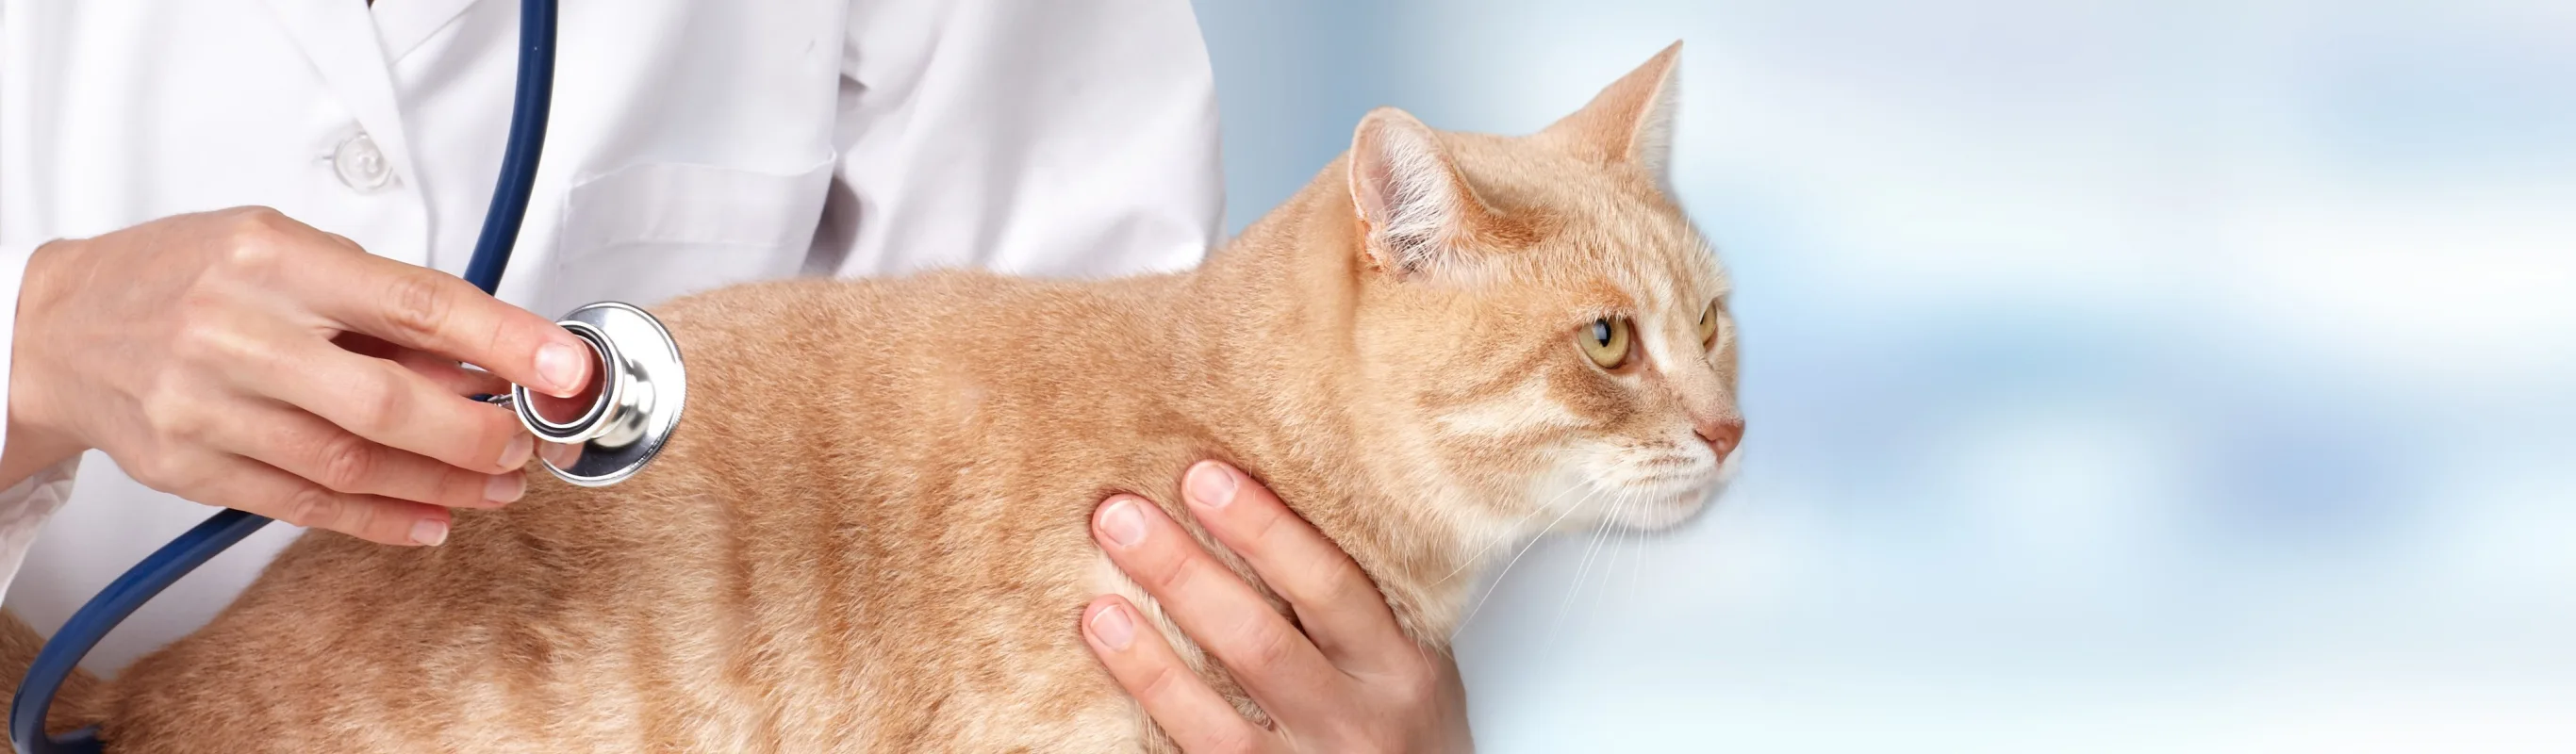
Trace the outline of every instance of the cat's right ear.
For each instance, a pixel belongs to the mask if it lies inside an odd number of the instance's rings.
[[[1432,130],[1407,113],[1393,108],[1380,108],[1369,113],[1357,127],[1350,153],[1348,183],[1372,267],[1405,277],[1460,262],[1463,250],[1478,234],[1475,228],[1493,215],[1492,210],[1478,198]]]
[[[1677,41],[1600,92],[1584,108],[1558,121],[1543,132],[1581,157],[1597,163],[1633,165],[1644,169],[1662,188],[1669,191],[1669,158],[1674,112],[1678,95],[1677,71],[1681,42]]]

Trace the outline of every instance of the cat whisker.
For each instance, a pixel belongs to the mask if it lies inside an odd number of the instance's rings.
[[[1643,541],[1639,528],[1623,528],[1618,535],[1618,548],[1628,556],[1628,602],[1636,606],[1636,573],[1643,563],[1640,559],[1647,555],[1641,549]],[[1602,577],[1602,600],[1607,600],[1607,594],[1618,591],[1618,573]]]
[[[1595,555],[1599,550],[1609,529],[1609,524],[1627,505],[1632,498],[1630,492],[1624,489],[1618,492],[1609,514],[1602,523],[1596,526],[1592,540],[1588,545],[1566,596],[1560,603],[1560,609],[1550,628],[1549,643],[1553,643],[1556,633],[1569,613],[1571,604],[1579,594],[1584,579],[1589,571]]]
[[[1437,586],[1456,576],[1479,562],[1486,553],[1508,542],[1508,539],[1500,539],[1487,543],[1471,556],[1463,560],[1461,564],[1451,572],[1433,583],[1432,586]],[[1517,532],[1522,524],[1549,509],[1555,502],[1574,490],[1584,488],[1590,485],[1573,485],[1561,490],[1547,501],[1538,506],[1508,527],[1507,531]]]
[[[1625,493],[1613,505],[1600,528],[1597,539],[1601,552],[1601,569],[1604,588],[1595,591],[1594,610],[1602,608],[1614,570],[1618,551],[1617,542],[1622,533],[1616,529],[1617,523],[1635,499]],[[1583,585],[1582,579],[1578,577],[1575,586],[1579,591]]]
[[[1611,533],[1605,545],[1608,551],[1605,560],[1603,587],[1599,590],[1596,601],[1596,609],[1605,609],[1612,607],[1609,595],[1615,590],[1616,572],[1620,557],[1630,549],[1630,527],[1623,527]],[[1613,520],[1617,520],[1622,511],[1614,511]]]
[[[1630,532],[1633,555],[1630,605],[1637,604],[1643,572],[1647,569],[1645,561],[1647,554],[1648,543],[1643,529]]]
[[[1539,537],[1533,535],[1494,578],[1493,582],[1452,632],[1452,636],[1466,627],[1481,609],[1482,605],[1488,602],[1503,580],[1517,563],[1538,541]],[[1600,497],[1604,491],[1590,485],[1583,485],[1589,489],[1585,496],[1569,507],[1548,525],[1542,532],[1550,529],[1591,501]]]

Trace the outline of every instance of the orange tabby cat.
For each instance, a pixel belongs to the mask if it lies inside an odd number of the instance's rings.
[[[1725,274],[1663,186],[1675,50],[1670,48],[1568,118],[1529,138],[1436,132],[1391,108],[1367,115],[1347,156],[1195,271],[1100,282],[1043,281],[955,271],[897,280],[776,282],[714,291],[658,307],[690,360],[693,400],[675,443],[649,472],[607,490],[540,484],[504,510],[461,512],[444,547],[395,549],[322,532],[304,535],[222,616],[102,685],[83,679],[57,711],[58,725],[98,722],[115,752],[1135,751],[1171,748],[1081,644],[1076,615],[1095,593],[1122,592],[1249,714],[1259,713],[1094,547],[1087,518],[1104,495],[1139,491],[1184,520],[1175,481],[1187,463],[1214,456],[1250,471],[1349,552],[1376,581],[1409,635],[1444,653],[1474,571],[1528,538],[1560,526],[1667,527],[1702,507],[1741,432]],[[28,636],[0,642],[23,667]]]

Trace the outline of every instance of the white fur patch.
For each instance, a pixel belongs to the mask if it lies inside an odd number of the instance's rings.
[[[1434,418],[1444,430],[1458,434],[1483,437],[1505,437],[1547,429],[1569,427],[1579,424],[1579,418],[1565,405],[1549,398],[1544,381],[1532,379],[1522,383],[1509,392],[1489,400],[1445,413]]]
[[[1672,133],[1679,97],[1679,70],[1677,61],[1675,67],[1666,73],[1644,112],[1640,114],[1632,140],[1631,157],[1654,178],[1658,188],[1668,194],[1673,193],[1670,176]]]

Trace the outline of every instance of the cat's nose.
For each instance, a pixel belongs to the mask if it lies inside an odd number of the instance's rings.
[[[1728,418],[1713,422],[1702,423],[1695,427],[1695,434],[1709,444],[1719,462],[1723,463],[1740,443],[1745,427],[1745,422],[1740,418]]]

